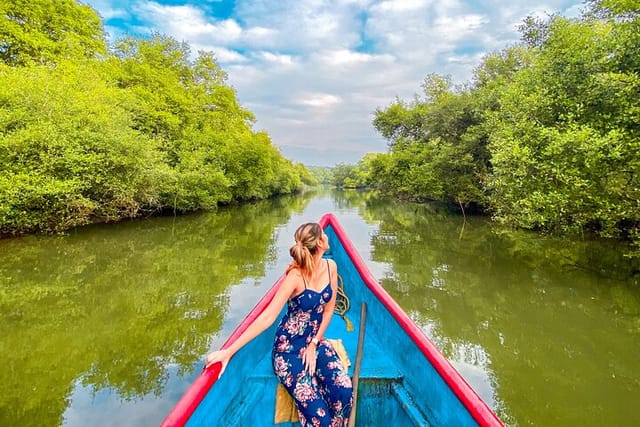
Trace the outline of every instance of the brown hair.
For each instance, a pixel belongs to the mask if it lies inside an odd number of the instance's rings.
[[[292,268],[300,268],[302,275],[310,275],[313,269],[313,256],[317,250],[317,241],[321,238],[323,230],[318,223],[305,223],[298,227],[294,235],[295,241],[296,242],[290,249],[290,254],[293,259],[292,264],[288,270]]]

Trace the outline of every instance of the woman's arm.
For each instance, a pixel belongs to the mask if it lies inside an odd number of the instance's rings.
[[[272,300],[266,308],[230,346],[225,349],[219,350],[209,354],[206,360],[206,368],[217,362],[222,362],[221,376],[224,371],[231,357],[245,345],[273,324],[287,300],[292,294],[296,287],[295,275],[297,274],[295,270],[291,270],[280,285]]]

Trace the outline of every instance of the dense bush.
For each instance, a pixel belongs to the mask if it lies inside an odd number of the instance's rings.
[[[527,18],[521,26],[522,43],[488,55],[476,70],[472,82],[455,88],[446,77],[431,75],[425,79],[422,94],[409,103],[398,99],[386,108],[377,110],[373,124],[389,142],[389,152],[370,159],[363,158],[355,171],[337,181],[354,180],[405,197],[449,202],[466,208],[471,206],[487,212],[501,222],[530,229],[564,231],[594,231],[603,236],[629,239],[636,247],[634,255],[640,255],[640,85],[640,12],[628,2],[615,0],[593,1],[581,18],[573,19],[553,16],[546,20]]]
[[[21,69],[0,66],[0,146],[0,223],[2,232],[13,233],[35,230],[59,230],[98,219],[107,220],[136,215],[141,208],[154,208],[159,205],[158,190],[164,168],[155,147],[156,141],[131,128],[131,120],[126,110],[119,105],[124,95],[119,89],[111,87],[100,77],[100,72],[91,64],[59,63],[56,67],[36,66]]]
[[[159,34],[143,39],[129,37],[119,40],[107,52],[100,19],[92,9],[73,1],[38,0],[34,2],[17,1],[0,7],[0,69],[0,234],[15,234],[32,231],[56,231],[91,222],[116,220],[162,210],[187,211],[212,208],[236,200],[253,200],[296,191],[310,176],[303,165],[295,165],[281,155],[266,133],[252,130],[254,115],[239,104],[234,90],[226,84],[226,75],[209,52],[200,52],[194,60],[188,45]]]

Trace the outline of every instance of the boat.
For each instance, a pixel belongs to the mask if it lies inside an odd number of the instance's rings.
[[[365,302],[367,309],[361,363],[359,367],[356,415],[356,426],[503,426],[502,422],[419,328],[381,286],[370,272],[335,216],[329,212],[318,221],[329,238],[331,248],[324,256],[334,259],[351,309],[344,314],[346,321],[335,314],[325,334],[325,338],[340,340],[350,361],[356,360],[361,312],[356,308]],[[276,391],[278,383],[271,365],[271,351],[277,320],[273,325],[236,353],[221,377],[219,362],[203,370],[163,421],[162,427],[191,426],[211,426],[294,427],[300,424],[294,421],[275,424]],[[283,275],[257,304],[222,346],[224,348],[232,344],[268,305],[284,277]],[[349,368],[351,376],[355,367],[353,363]]]

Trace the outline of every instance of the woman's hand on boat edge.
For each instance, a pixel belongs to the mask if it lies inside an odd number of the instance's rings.
[[[209,368],[212,364],[219,362],[221,363],[221,368],[219,376],[223,376],[222,375],[226,368],[232,355],[230,351],[226,349],[215,351],[207,355],[205,365],[205,369]]]

